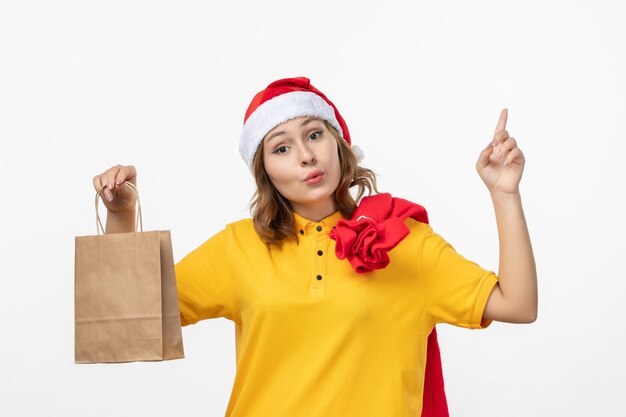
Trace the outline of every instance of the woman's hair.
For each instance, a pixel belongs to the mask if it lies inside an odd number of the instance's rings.
[[[295,231],[295,226],[292,213],[293,209],[289,201],[279,193],[272,183],[265,170],[263,154],[264,142],[262,140],[253,160],[253,167],[257,188],[251,200],[250,208],[253,214],[253,222],[256,232],[264,243],[281,245],[284,238],[292,238],[298,242],[298,236]],[[336,129],[323,119],[326,127],[337,142],[341,173],[340,181],[333,195],[336,204],[338,209],[344,217],[351,218],[367,187],[368,195],[372,195],[372,188],[376,193],[380,193],[376,186],[376,175],[372,170],[358,166],[355,155]],[[350,193],[348,189],[356,185],[358,189],[356,200]]]

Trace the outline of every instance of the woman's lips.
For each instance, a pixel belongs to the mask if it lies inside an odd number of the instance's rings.
[[[323,174],[321,170],[317,169],[314,169],[306,176],[304,181],[308,180],[316,176]]]
[[[316,175],[309,179],[305,181],[306,183],[310,185],[318,183],[323,180],[324,174],[322,173],[318,174],[320,175]]]

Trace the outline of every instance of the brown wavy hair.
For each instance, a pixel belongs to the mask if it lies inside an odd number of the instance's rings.
[[[264,243],[268,245],[273,244],[280,246],[284,238],[292,238],[299,243],[299,238],[295,230],[295,223],[292,213],[293,209],[289,201],[281,195],[271,182],[265,170],[263,154],[264,143],[263,139],[253,158],[253,168],[257,189],[251,199],[250,207],[256,232]],[[333,197],[338,209],[344,217],[351,218],[367,187],[368,195],[372,195],[372,189],[378,194],[375,172],[370,169],[358,166],[356,157],[348,145],[337,130],[326,121],[322,120],[337,142],[341,173],[339,184],[333,193]],[[356,200],[351,194],[349,189],[354,186],[358,187]]]

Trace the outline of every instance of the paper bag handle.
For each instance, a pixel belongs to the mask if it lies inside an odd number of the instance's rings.
[[[136,205],[138,206],[137,217],[135,227],[135,233],[138,225],[140,226],[140,231],[143,232],[142,216],[141,207],[138,190],[135,185],[125,180],[123,184],[128,186],[135,191],[136,199]],[[98,210],[99,208],[99,198],[101,193],[105,187],[101,187],[103,188],[97,192],[95,198],[96,220],[97,233],[100,234],[100,229],[102,229],[102,234],[105,234],[105,230],[101,223]]]

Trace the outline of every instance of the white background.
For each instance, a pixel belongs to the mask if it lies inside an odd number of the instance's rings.
[[[1,1],[0,6],[0,252],[2,268],[0,286],[0,416],[223,416],[235,374],[234,324],[226,319],[209,320],[184,328],[185,360],[107,365],[74,365],[74,237],[96,234],[92,178],[115,164],[136,166],[145,230],[171,230],[176,262],[231,221],[250,216],[247,207],[255,183],[236,150],[244,113],[253,95],[278,77],[306,76],[333,100],[348,123],[353,139],[367,155],[362,164],[379,173],[379,189],[426,206],[432,227],[466,257],[495,272],[498,267],[498,238],[492,201],[474,166],[479,153],[490,141],[501,109],[509,108],[508,128],[528,160],[520,187],[538,269],[539,319],[529,326],[494,322],[486,331],[438,325],[448,402],[452,416],[618,416],[624,413],[624,266],[625,198],[624,151],[626,10],[621,2],[592,1],[300,2],[271,0],[262,2],[64,1]]]

